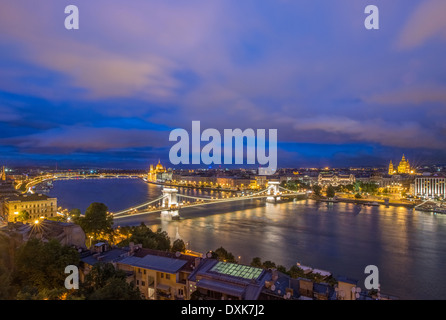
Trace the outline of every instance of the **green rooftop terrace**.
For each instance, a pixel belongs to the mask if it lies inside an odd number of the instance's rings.
[[[253,279],[257,279],[263,271],[262,269],[250,266],[236,264],[232,263],[222,262],[218,262],[210,271],[218,273],[232,276],[250,280]]]

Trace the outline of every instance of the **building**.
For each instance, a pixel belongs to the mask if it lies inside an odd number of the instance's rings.
[[[355,175],[351,174],[346,174],[321,173],[318,177],[318,184],[322,186],[326,186],[331,185],[331,186],[346,185],[354,184],[356,181]]]
[[[446,176],[441,176],[435,175],[433,176],[424,176],[415,178],[413,187],[414,191],[414,196],[433,199],[435,198],[446,199]]]
[[[357,298],[356,294],[359,292],[357,289],[358,280],[357,280],[342,276],[341,276],[337,278],[338,284],[337,282],[337,286],[335,289],[337,300],[356,300]]]
[[[411,167],[408,160],[406,159],[404,153],[401,160],[399,163],[399,164],[396,169],[391,160],[390,162],[388,172],[389,175],[400,174],[414,174],[415,172],[416,171],[412,168]]]
[[[213,259],[205,259],[193,273],[189,276],[189,289],[190,295],[207,300],[257,300],[265,286],[265,282],[271,279],[271,274],[262,269],[250,266],[232,263],[224,262]]]
[[[263,187],[266,183],[266,179],[260,176],[252,178],[245,178],[230,176],[212,176],[190,175],[183,175],[173,174],[173,181],[178,184],[182,185],[186,185],[200,187],[208,187],[215,188],[219,187],[223,189],[230,189],[234,190],[238,189],[242,190],[247,189],[257,189]]]
[[[159,161],[157,165],[156,166],[150,165],[150,168],[148,174],[148,181],[159,182],[171,181],[172,179],[173,171],[169,169],[169,170],[164,167],[163,166]]]
[[[116,248],[118,247],[113,248],[109,246],[107,242],[100,242],[91,246],[90,250],[85,254],[82,255],[80,261],[80,281],[84,282],[86,277],[93,268],[95,264],[100,263],[111,263],[117,269],[117,262],[133,254],[139,247],[132,244],[130,247]],[[131,273],[127,273],[129,277]]]
[[[10,197],[16,196],[20,194],[20,192],[15,189],[12,182],[8,181],[0,181],[0,217],[5,217],[5,215],[3,211],[4,203],[5,200]]]
[[[393,164],[391,160],[390,160],[388,172],[389,175],[393,175],[395,172]]]
[[[299,280],[291,278],[287,275],[282,273],[277,270],[266,270],[268,278],[265,282],[264,288],[262,290],[257,300],[296,300],[300,298],[299,289]]]
[[[5,199],[3,205],[3,216],[7,222],[16,222],[20,220],[20,214],[25,211],[29,214],[28,220],[34,220],[42,218],[47,218],[56,217],[57,213],[57,198],[51,198],[46,195],[40,194],[22,194],[18,195],[11,196]]]
[[[410,174],[411,172],[411,168],[408,160],[406,160],[404,155],[403,155],[401,160],[398,166],[398,173],[401,174]]]
[[[128,281],[134,283],[146,299],[157,300],[189,300],[188,282],[188,278],[194,269],[200,264],[201,258],[180,253],[175,253],[149,249],[141,248],[134,253],[134,254],[117,261],[117,268],[125,271],[129,274]]]
[[[3,210],[3,204],[6,198],[13,196],[19,195],[20,193],[19,191],[14,188],[14,183],[12,179],[7,179],[5,167],[3,165],[0,175],[0,216],[3,217],[5,216]]]

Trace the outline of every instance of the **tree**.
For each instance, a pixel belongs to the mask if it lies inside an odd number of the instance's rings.
[[[313,193],[317,196],[321,196],[322,187],[318,185],[313,185],[312,189]]]
[[[356,193],[355,196],[356,199],[361,199],[362,198],[360,194],[358,193]]]
[[[277,268],[278,271],[285,274],[288,274],[288,271],[287,271],[285,266],[281,265],[278,265]]]
[[[378,185],[374,183],[366,183],[360,182],[359,185],[362,192],[371,193],[373,194],[377,192],[378,190]]]
[[[122,227],[118,227],[118,233],[122,236],[126,237],[126,239],[129,239],[132,233],[132,227],[128,226],[124,226]],[[129,243],[125,244],[128,245],[128,244]]]
[[[170,238],[166,232],[159,229],[155,233],[143,223],[139,224],[141,225],[135,227],[131,227],[130,230],[124,231],[132,235],[118,244],[120,246],[127,246],[131,241],[137,244],[141,244],[145,248],[167,251],[171,250]]]
[[[24,210],[20,212],[19,213],[17,217],[17,220],[20,221],[26,221],[30,219],[30,217],[29,213],[25,210]]]
[[[174,252],[185,252],[186,250],[186,246],[183,240],[181,239],[176,239],[173,243],[172,248],[171,246],[171,251]]]
[[[88,207],[86,211],[85,216],[79,219],[79,224],[87,235],[91,235],[94,239],[98,239],[100,237],[108,236],[109,238],[113,238],[113,227],[112,229],[113,221],[113,216],[108,211],[106,204],[94,202]]]
[[[334,197],[336,192],[334,187],[330,185],[329,185],[326,190],[326,195],[328,198],[332,198]]]
[[[212,258],[217,259],[221,261],[229,262],[233,263],[237,263],[237,262],[233,254],[222,247],[221,247],[212,252]]]
[[[74,223],[79,223],[79,221],[81,218],[81,213],[80,209],[75,208],[75,209],[70,210],[69,215],[69,216]]]
[[[86,277],[84,285],[81,289],[81,292],[87,300],[141,300],[142,298],[141,292],[132,284],[127,283],[125,271],[120,270],[116,270],[112,263],[101,263],[101,262],[94,265],[92,269]]]
[[[262,268],[262,264],[261,259],[260,257],[256,257],[254,258],[253,258],[250,264],[251,266],[259,268]]]
[[[276,264],[273,262],[268,260],[264,262],[263,263],[262,265],[264,269],[271,269],[276,268]]]
[[[289,274],[291,278],[296,278],[303,277],[305,274],[302,268],[298,267],[297,265],[294,265],[289,269],[288,274]]]
[[[12,284],[12,280],[11,273],[4,265],[0,264],[0,300],[4,300],[11,299],[13,295],[12,293],[13,289]]]
[[[66,291],[64,284],[66,276],[65,272],[65,267],[69,265],[79,265],[79,253],[73,248],[61,245],[58,241],[53,239],[45,243],[39,239],[32,238],[18,248],[15,261],[15,267],[12,276],[12,281],[20,290],[25,295],[37,292],[41,296],[45,291],[50,292],[55,290],[59,292]],[[29,290],[24,290],[24,288],[29,288]]]

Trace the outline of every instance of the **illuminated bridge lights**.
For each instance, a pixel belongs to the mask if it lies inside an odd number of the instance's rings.
[[[186,195],[177,193],[177,190],[172,188],[165,188],[166,192],[163,191],[163,195],[158,198],[126,210],[121,211],[114,214],[115,218],[120,218],[130,214],[133,215],[137,215],[162,211],[160,212],[175,211],[179,211],[180,207],[186,207],[199,206],[216,203],[239,201],[249,199],[257,199],[266,198],[272,201],[280,200],[280,195],[283,193],[278,190],[280,189],[284,190],[289,195],[305,195],[305,192],[297,192],[286,189],[277,184],[273,186],[250,195],[246,194],[231,197],[228,195],[221,198],[214,197],[206,198]],[[173,205],[174,209],[170,210]],[[190,201],[194,199],[194,203]],[[140,209],[144,211],[137,211]]]

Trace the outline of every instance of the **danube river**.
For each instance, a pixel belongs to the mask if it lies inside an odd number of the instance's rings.
[[[243,263],[249,264],[253,257],[260,257],[262,261],[269,260],[288,268],[297,262],[332,272],[335,277],[341,275],[356,279],[364,290],[365,270],[366,265],[376,265],[379,270],[379,277],[383,293],[397,296],[402,299],[446,299],[446,215],[437,215],[400,207],[369,207],[343,203],[328,204],[307,200],[277,204],[259,204],[257,199],[240,203],[231,203],[183,209],[179,214],[183,217],[178,221],[161,221],[158,213],[115,220],[115,225],[137,225],[143,222],[155,229],[160,228],[168,233],[172,240],[179,237],[189,244],[190,249],[201,252],[216,249],[221,246],[234,254]],[[162,187],[134,179],[103,180],[55,181],[49,195],[58,197],[58,205],[68,209],[79,208],[84,213],[90,202],[103,202],[114,212],[159,197]],[[187,189],[179,191],[197,195],[210,194],[205,191]]]

